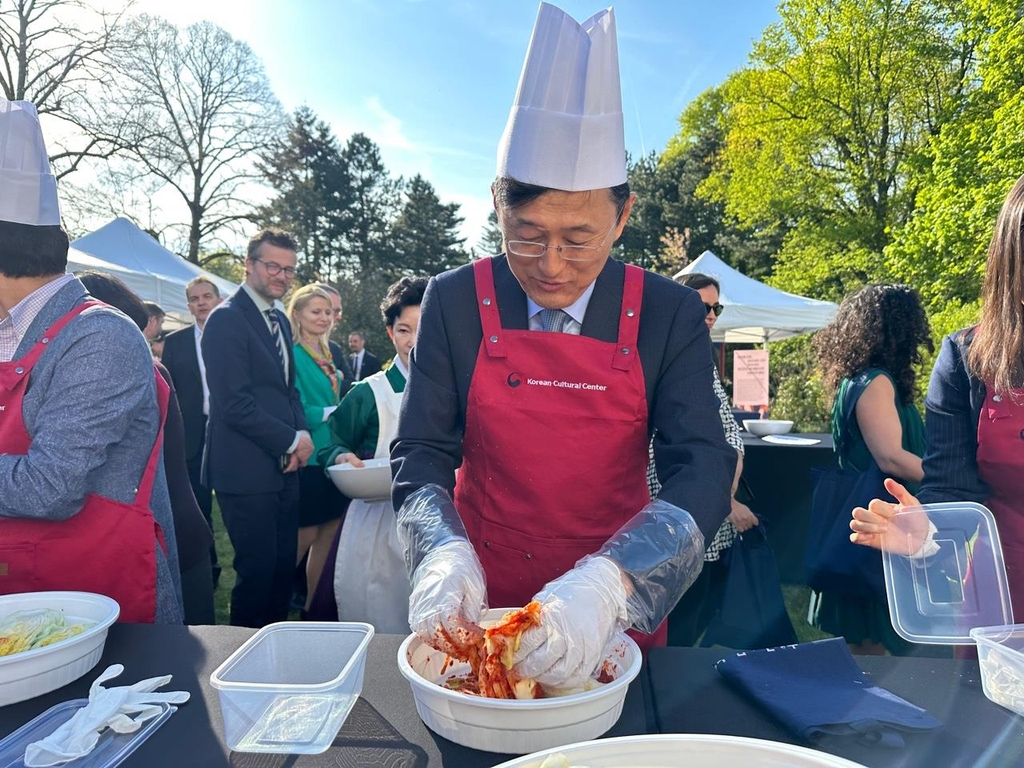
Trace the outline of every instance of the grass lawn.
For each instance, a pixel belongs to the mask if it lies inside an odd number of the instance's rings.
[[[235,582],[235,573],[232,566],[233,558],[233,549],[223,522],[218,502],[214,495],[212,510],[212,517],[214,538],[221,572],[217,588],[214,595],[214,601],[216,620],[217,624],[229,624],[230,594]]]
[[[216,618],[218,624],[229,624],[229,615],[230,593],[235,581],[235,573],[232,567],[233,550],[221,517],[220,509],[215,496],[212,511],[215,542],[222,571],[220,577],[218,587],[214,595]],[[787,609],[793,623],[798,639],[802,642],[829,637],[807,623],[807,614],[810,591],[807,587],[796,585],[783,585],[783,591]]]

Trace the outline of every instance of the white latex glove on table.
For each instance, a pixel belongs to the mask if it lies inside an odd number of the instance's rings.
[[[603,660],[605,650],[615,634],[627,627],[627,595],[618,566],[606,557],[595,556],[586,558],[562,576],[547,584],[534,598],[541,603],[540,626],[528,629],[523,635],[514,658],[514,671],[523,678],[533,679],[545,687],[562,689],[579,687],[594,673]]]
[[[188,701],[190,694],[186,692],[153,692],[171,681],[170,675],[143,680],[130,686],[103,688],[102,683],[120,675],[124,670],[123,665],[116,664],[109,667],[95,680],[90,688],[88,704],[46,738],[27,746],[24,763],[27,768],[46,768],[59,765],[87,754],[96,746],[103,731],[108,727],[118,733],[130,733],[136,731],[146,722],[158,716],[163,710],[162,704],[180,704]]]
[[[453,638],[466,637],[465,633],[476,628],[486,609],[486,590],[484,573],[473,547],[467,540],[454,539],[435,548],[424,557],[413,575],[409,617],[410,627],[425,642],[433,647],[447,651],[443,630]]]

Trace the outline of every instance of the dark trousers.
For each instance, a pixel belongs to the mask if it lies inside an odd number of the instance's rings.
[[[285,487],[278,493],[260,494],[230,494],[218,492],[218,499],[226,527],[235,552],[234,563],[236,582],[231,595],[230,623],[237,626],[256,627],[287,619],[297,547],[299,488],[297,474],[291,473],[285,477]]]
[[[216,623],[213,595],[214,590],[211,567],[208,554],[204,553],[200,561],[196,563],[181,573],[184,621],[185,625],[212,625]]]
[[[192,490],[201,511],[211,530],[213,532],[212,511],[212,491],[202,483],[201,479],[203,452],[203,446],[200,446],[198,452],[194,457],[187,460],[187,469]],[[222,569],[219,565],[215,544],[210,547],[210,560],[212,567],[213,582],[215,589]]]

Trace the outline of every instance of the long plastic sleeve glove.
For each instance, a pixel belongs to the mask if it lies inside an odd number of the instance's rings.
[[[574,568],[545,586],[534,598],[541,603],[540,625],[527,630],[523,635],[513,660],[516,673],[550,688],[573,689],[584,683],[602,662],[605,649],[615,634],[627,626],[627,593],[619,567],[606,557],[589,556],[578,562]]]
[[[425,555],[413,575],[409,614],[410,627],[430,646],[451,654],[454,649],[453,644],[465,643],[470,636],[479,632],[479,623],[486,609],[486,588],[483,570],[471,543],[462,539],[453,539]]]
[[[607,557],[618,565],[623,574],[627,590],[628,626],[644,633],[653,633],[696,579],[702,569],[705,547],[704,538],[696,522],[688,512],[660,498],[648,504],[613,535],[595,554]]]
[[[468,542],[468,534],[449,493],[439,485],[428,484],[409,495],[397,513],[397,527],[410,577],[414,577],[418,567],[427,554],[434,551],[440,546],[453,540],[462,540]]]
[[[62,764],[85,755],[94,749],[103,731],[108,727],[118,733],[130,733],[136,731],[146,722],[158,716],[163,710],[163,704],[179,704],[188,701],[190,694],[186,692],[153,692],[171,681],[170,675],[143,680],[130,686],[103,688],[102,683],[121,674],[125,670],[122,665],[116,664],[109,667],[95,680],[90,688],[88,704],[46,738],[28,745],[23,764],[28,768],[45,768]]]

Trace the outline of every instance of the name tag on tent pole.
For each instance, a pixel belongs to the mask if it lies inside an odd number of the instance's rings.
[[[769,352],[765,350],[735,350],[734,354],[733,367],[733,401],[736,406],[754,406],[767,405],[769,401]]]

